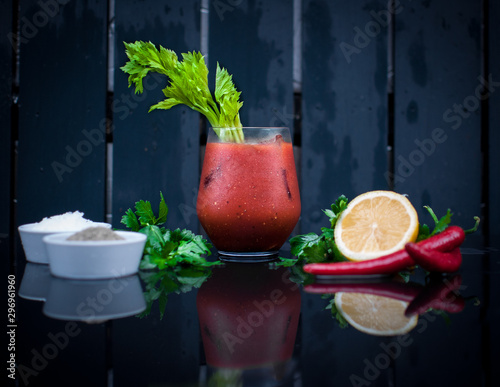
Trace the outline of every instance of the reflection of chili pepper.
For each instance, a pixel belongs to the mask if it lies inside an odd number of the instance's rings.
[[[327,283],[315,283],[305,286],[304,290],[309,293],[320,294],[353,293],[369,294],[403,301],[408,303],[405,313],[407,317],[424,314],[431,309],[444,311],[450,313],[457,313],[462,311],[465,306],[465,300],[458,292],[462,284],[462,279],[460,275],[456,275],[450,278],[432,278],[430,282],[424,286],[412,282],[408,283],[404,283],[393,281],[369,282],[358,282],[354,281],[348,282],[342,281],[338,281]]]
[[[451,313],[457,313],[463,310],[465,306],[465,300],[457,293],[462,283],[461,275],[457,275],[448,280],[447,278],[437,281],[432,281],[428,284],[423,289],[408,306],[404,314],[409,317],[418,314],[422,314],[431,309],[442,310]]]
[[[457,271],[461,267],[462,257],[459,247],[457,247],[450,251],[442,252],[440,251],[427,249],[415,243],[408,243],[405,247],[411,258],[420,266],[424,269],[431,272],[450,273]]]
[[[422,286],[415,283],[404,283],[392,281],[385,281],[387,282],[359,283],[353,282],[319,283],[315,283],[305,286],[304,290],[309,293],[332,294],[339,292],[347,292],[369,294],[410,302],[414,300],[422,290]]]
[[[410,256],[404,248],[394,253],[381,257],[359,262],[312,263],[304,265],[303,270],[309,273],[319,275],[351,275],[374,274],[390,274],[398,272],[415,265],[415,262]],[[434,250],[441,252],[448,252],[460,246],[465,238],[465,234],[462,228],[455,226],[450,226],[442,232],[429,238],[417,243],[417,245],[425,249]]]

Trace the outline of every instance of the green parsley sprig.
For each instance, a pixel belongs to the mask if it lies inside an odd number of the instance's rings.
[[[201,235],[196,235],[188,229],[182,229],[169,230],[162,226],[166,221],[168,212],[168,208],[161,192],[160,194],[161,200],[159,206],[158,216],[155,216],[150,202],[141,200],[135,203],[135,211],[129,208],[121,219],[121,223],[133,231],[144,233],[147,237],[143,256],[140,265],[140,269],[151,269],[155,268],[162,269],[183,264],[202,266],[211,266],[219,262],[208,262],[205,257],[211,255],[211,251],[212,245],[205,240]]]
[[[342,212],[347,208],[348,200],[343,194],[331,205],[331,209],[323,210],[330,220],[330,227],[322,227],[320,236],[313,232],[303,235],[298,235],[290,239],[291,249],[291,253],[299,259],[310,263],[344,261],[347,259],[339,252],[334,240],[334,228],[338,218]]]
[[[143,233],[147,236],[144,252],[140,264],[140,276],[145,284],[145,290],[144,295],[147,307],[138,317],[145,317],[150,313],[152,305],[155,301],[159,301],[160,319],[164,314],[169,293],[184,293],[200,286],[211,275],[211,266],[221,264],[220,261],[209,262],[205,257],[211,255],[211,244],[201,237],[186,229],[170,230],[162,226],[167,221],[168,207],[161,191],[158,215],[154,213],[150,202],[142,200],[135,203],[135,210],[127,209],[120,222],[133,231]]]
[[[169,85],[163,89],[165,99],[150,107],[150,111],[157,109],[169,109],[176,105],[183,104],[204,115],[208,120],[221,140],[233,142],[243,142],[243,136],[242,127],[239,115],[239,111],[243,104],[239,99],[241,92],[237,91],[230,74],[217,63],[215,86],[215,91],[213,96],[208,86],[208,70],[203,55],[199,52],[182,53],[182,58],[180,62],[175,52],[160,46],[159,51],[152,42],[137,41],[133,43],[124,43],[129,61],[120,69],[128,74],[129,87],[134,84],[136,93],[143,93],[143,79],[151,72],[163,74],[169,78]]]

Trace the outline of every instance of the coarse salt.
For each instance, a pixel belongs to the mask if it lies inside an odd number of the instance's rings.
[[[56,215],[49,217],[44,218],[39,222],[33,224],[31,230],[42,231],[79,231],[91,226],[94,226],[96,223],[90,220],[83,218],[84,213],[77,211],[73,212],[68,212],[60,215]]]

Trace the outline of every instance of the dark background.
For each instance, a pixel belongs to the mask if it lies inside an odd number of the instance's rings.
[[[175,1],[0,0],[0,253],[3,271],[23,275],[24,258],[16,227],[56,214],[78,210],[94,221],[110,221],[117,228],[122,214],[139,199],[150,200],[154,207],[162,190],[170,209],[167,225],[200,231],[195,209],[205,126],[198,114],[184,107],[148,113],[148,107],[163,98],[164,78],[148,78],[143,95],[135,95],[120,67],[127,61],[122,41],[146,40],[180,52],[203,50],[213,80],[217,61],[231,73],[244,102],[240,117],[245,126],[289,126],[293,133],[302,199],[302,216],[295,233],[318,232],[328,221],[320,209],[327,208],[341,193],[351,198],[370,189],[390,189],[409,195],[424,224],[432,221],[422,208],[429,204],[439,216],[452,209],[453,222],[469,229],[476,214],[482,217],[480,232],[486,247],[500,236],[499,176],[500,160],[500,53],[496,43],[500,37],[500,1],[393,0],[391,13],[386,1],[243,0]],[[161,326],[151,323],[152,336],[135,344],[143,348],[155,345],[163,330],[173,331],[186,324],[196,324],[193,294],[170,302],[169,307],[186,311],[186,321],[170,320]],[[105,362],[107,355],[80,335],[76,349],[68,349],[68,355],[90,365]],[[23,339],[27,349],[45,344],[47,330],[63,331],[63,321],[58,328],[37,323]],[[83,328],[107,348],[105,324]],[[186,350],[183,368],[176,369],[180,378],[198,367],[197,359],[190,358]],[[114,327],[117,335],[144,328],[135,320]],[[196,353],[198,337],[176,337]],[[162,345],[155,350],[168,361],[177,357]],[[55,365],[44,373],[49,380],[57,374]],[[129,347],[118,342],[116,352],[128,353]]]
[[[122,214],[140,198],[157,203],[162,190],[170,208],[168,225],[198,229],[195,204],[205,126],[197,113],[182,107],[147,114],[149,106],[161,99],[166,79],[149,77],[143,95],[135,95],[120,67],[127,61],[122,41],[149,40],[178,52],[201,50],[206,54],[212,83],[216,61],[229,70],[245,102],[240,115],[245,126],[281,125],[290,127],[294,134],[303,206],[298,232],[318,231],[327,220],[320,210],[326,208],[342,193],[350,198],[372,189],[392,189],[408,195],[425,223],[431,221],[422,207],[429,204],[439,216],[451,207],[456,224],[471,226],[475,215],[482,215],[481,233],[490,238],[500,234],[498,194],[499,132],[500,93],[499,52],[494,43],[499,37],[498,19],[500,7],[497,1],[395,1],[390,13],[386,1],[262,1],[224,0],[206,2],[194,1],[20,1],[2,1],[1,26],[1,128],[0,253],[14,263],[18,225],[36,221],[48,216],[78,209],[95,221],[109,220],[117,227]]]

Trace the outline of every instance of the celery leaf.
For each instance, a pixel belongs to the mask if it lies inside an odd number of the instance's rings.
[[[193,52],[183,53],[181,62],[173,51],[160,46],[159,51],[152,42],[137,41],[133,43],[124,43],[128,60],[121,70],[128,74],[129,87],[134,85],[136,93],[143,93],[143,79],[151,72],[157,72],[168,77],[169,83],[163,90],[165,99],[151,106],[149,110],[162,109],[167,110],[175,106],[183,104],[204,115],[213,127],[220,138],[226,141],[242,142],[243,138],[242,126],[240,120],[239,111],[243,104],[239,99],[242,92],[238,92],[228,72],[217,64],[217,68],[215,92],[215,99],[208,87],[208,70],[203,55],[199,52]],[[228,132],[219,133],[220,127],[233,129]]]

